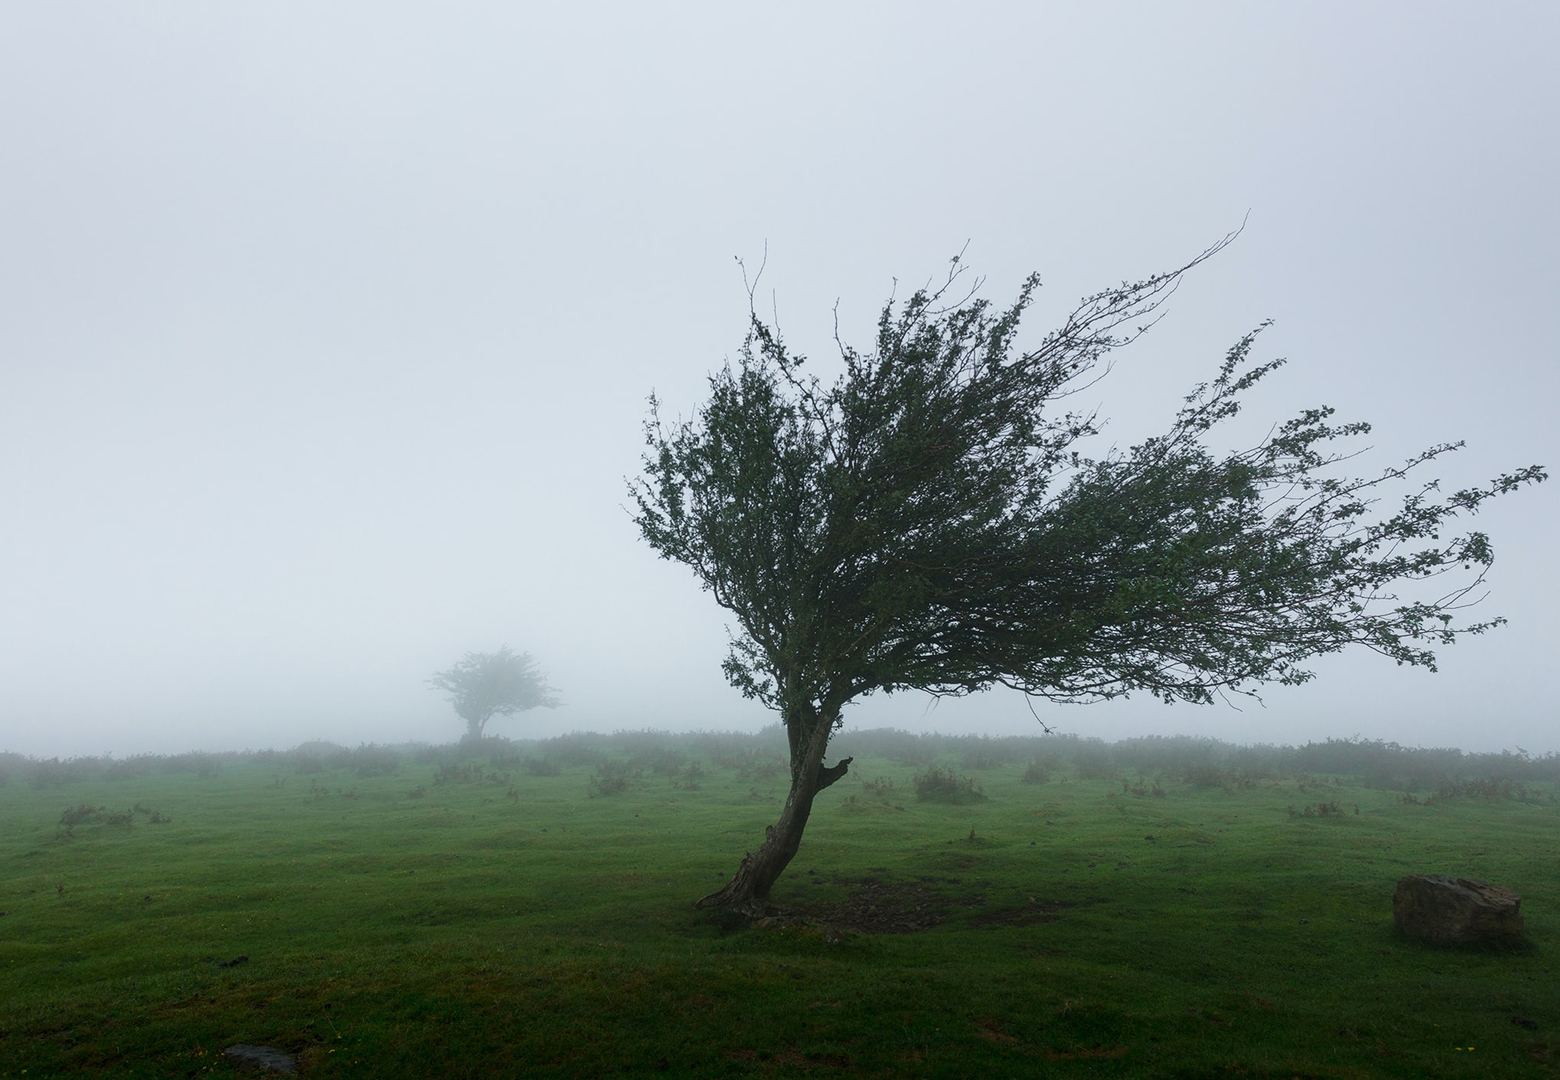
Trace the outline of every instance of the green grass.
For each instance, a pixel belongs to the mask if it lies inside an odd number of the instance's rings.
[[[938,763],[976,781],[986,798],[957,806],[916,800],[914,766],[858,757],[850,776],[821,798],[800,855],[776,890],[775,902],[809,912],[942,919],[921,933],[839,935],[814,925],[754,926],[691,905],[723,882],[780,809],[783,777],[702,758],[698,788],[646,767],[618,794],[589,797],[596,770],[580,764],[546,777],[513,765],[438,784],[439,767],[405,761],[389,776],[228,763],[216,771],[0,788],[0,1077],[182,1077],[228,1072],[220,1051],[232,1043],[265,1043],[303,1054],[307,1075],[320,1077],[691,1076],[1543,1077],[1560,1075],[1560,814],[1551,784],[1529,785],[1528,800],[1465,797],[1422,805],[1351,780],[1266,780],[1228,790],[1149,776],[1085,780],[1063,765],[1048,783],[1022,783],[1023,761],[974,770],[949,759]],[[1412,871],[1479,876],[1521,893],[1531,946],[1516,952],[1437,950],[1402,939],[1390,924],[1393,884]],[[60,820],[80,805],[131,812],[131,823]],[[1344,813],[1305,816],[1325,803]]]

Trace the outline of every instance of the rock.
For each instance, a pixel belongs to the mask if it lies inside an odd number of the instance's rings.
[[[1520,911],[1520,897],[1506,889],[1477,880],[1433,875],[1409,875],[1398,882],[1393,902],[1394,923],[1406,934],[1437,944],[1514,943],[1523,937],[1524,924]]]
[[[296,1056],[274,1047],[240,1044],[226,1048],[223,1053],[231,1063],[241,1070],[252,1071],[268,1071],[296,1075],[298,1071]]]

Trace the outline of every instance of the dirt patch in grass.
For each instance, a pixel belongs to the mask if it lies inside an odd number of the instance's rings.
[[[950,909],[947,899],[936,894],[927,882],[885,883],[870,878],[859,881],[837,880],[837,884],[854,887],[844,901],[815,908],[809,914],[820,921],[845,929],[869,934],[902,934],[929,930],[944,921]]]

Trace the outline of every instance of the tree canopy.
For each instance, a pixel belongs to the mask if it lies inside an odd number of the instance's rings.
[[[686,564],[736,621],[724,670],[732,684],[778,711],[791,738],[793,789],[780,825],[727,889],[706,900],[754,909],[784,865],[793,808],[839,777],[847,763],[824,769],[823,751],[847,701],[881,690],[963,695],[1001,684],[1040,698],[1085,702],[1138,692],[1193,702],[1311,678],[1310,658],[1360,644],[1400,663],[1435,668],[1435,648],[1500,623],[1461,618],[1494,555],[1483,533],[1448,531],[1488,499],[1545,477],[1534,465],[1443,497],[1422,467],[1462,445],[1445,442],[1363,478],[1346,471],[1368,424],[1335,422],[1331,407],[1305,408],[1250,449],[1216,454],[1207,436],[1240,410],[1242,395],[1284,362],[1253,358],[1261,326],[1230,347],[1212,380],[1193,388],[1165,434],[1091,458],[1082,448],[1100,429],[1096,416],[1069,408],[1071,396],[1108,373],[1110,353],[1140,336],[1185,273],[1229,242],[1229,237],[1182,268],[1085,297],[1054,332],[1020,347],[1018,327],[1040,284],[1032,275],[1002,309],[971,291],[958,296],[959,259],[944,283],[883,306],[872,352],[838,343],[843,372],[829,384],[807,374],[776,328],[753,313],[738,361],[709,377],[710,396],[694,418],[668,424],[652,396],[643,476],[631,485],[641,535],[660,555]],[[1383,497],[1395,484],[1408,487],[1389,507]]]
[[[486,724],[494,715],[507,715],[539,707],[554,708],[559,703],[529,653],[514,653],[507,645],[492,653],[468,652],[463,659],[447,670],[436,673],[427,680],[430,686],[449,692],[450,701],[458,715],[467,722],[466,740],[482,739]]]

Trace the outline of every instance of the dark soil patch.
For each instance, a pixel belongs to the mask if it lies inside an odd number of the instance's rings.
[[[838,880],[837,884],[855,887],[844,901],[815,909],[815,917],[833,925],[863,933],[880,934],[912,933],[931,929],[946,919],[949,909],[948,901],[933,892],[926,882],[884,884],[872,877],[860,881]]]
[[[834,884],[852,887],[852,891],[843,902],[816,906],[794,913],[806,921],[866,934],[902,934],[929,930],[943,922],[955,908],[978,908],[986,903],[984,895],[970,894],[951,897],[935,888],[939,885],[961,885],[960,879],[927,877],[914,882],[883,882],[871,877],[862,880],[836,879]],[[976,926],[1024,925],[1055,920],[1059,905],[1045,904],[1025,908],[982,913],[973,921]]]

